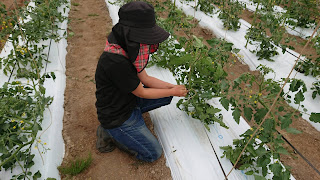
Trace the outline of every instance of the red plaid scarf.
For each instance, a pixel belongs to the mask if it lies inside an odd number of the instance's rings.
[[[152,45],[144,44],[140,44],[140,47],[139,52],[136,59],[133,63],[133,64],[136,68],[138,73],[140,73],[146,66],[148,62],[149,56],[149,54],[151,54],[157,51],[158,47],[158,44]],[[127,53],[119,46],[120,45],[109,43],[107,40],[106,45],[106,46],[104,50],[106,52],[123,55],[123,57],[124,55],[127,59],[128,57]]]

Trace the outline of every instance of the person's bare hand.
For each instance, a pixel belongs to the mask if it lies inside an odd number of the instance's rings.
[[[188,91],[184,85],[175,85],[172,89],[174,96],[176,96],[183,97],[187,95]]]

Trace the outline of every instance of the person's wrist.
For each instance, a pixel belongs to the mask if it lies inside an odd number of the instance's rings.
[[[175,91],[175,89],[174,88],[170,88],[169,91],[170,92],[170,96],[176,96]]]
[[[175,87],[177,85],[171,84],[168,86],[168,89],[171,89]]]

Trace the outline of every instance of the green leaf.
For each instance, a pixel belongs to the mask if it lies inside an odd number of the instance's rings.
[[[289,90],[293,92],[297,91],[299,87],[300,87],[299,82],[297,79],[293,79],[290,85],[290,86]]]
[[[0,152],[1,154],[5,154],[9,152],[8,151],[5,145],[4,144],[0,144]]]
[[[289,116],[279,116],[279,120],[281,121],[281,129],[285,129],[289,127],[289,126],[292,122],[292,119],[290,117],[292,116],[287,117]]]
[[[265,167],[271,162],[270,158],[264,156],[260,156],[259,158],[258,156],[257,162],[257,166],[260,167]]]
[[[73,32],[69,32],[68,34],[68,38],[69,36],[70,38],[74,36],[76,34]]]
[[[202,42],[197,36],[193,35],[193,37],[195,40],[194,46],[198,48],[203,48],[204,46],[204,44]]]
[[[293,103],[297,104],[301,104],[299,103],[305,100],[305,98],[302,92],[301,91],[300,89],[299,92],[295,94],[295,99],[294,97],[295,102]]]
[[[268,180],[266,178],[255,174],[254,175],[255,180]]]
[[[183,99],[181,99],[177,102],[176,107],[181,110],[180,107],[181,103],[182,105]]]
[[[302,86],[302,91],[305,92],[307,90],[306,87],[305,83],[301,80],[299,79],[293,79],[290,85],[290,86],[289,90],[293,92],[298,91],[301,86]]]
[[[220,150],[221,149],[225,151],[232,150],[232,148],[229,144],[228,146],[220,146]]]
[[[313,122],[320,123],[320,113],[316,113],[312,112],[310,116],[309,120]]]
[[[290,171],[286,170],[285,172],[281,172],[280,177],[281,180],[290,180]]]
[[[256,151],[256,152],[258,156],[262,156],[266,154],[267,153],[269,152],[263,147],[261,145]]]
[[[222,80],[220,84],[221,84],[221,90],[224,90],[225,91],[229,89],[229,85],[227,81],[226,80]]]
[[[168,65],[173,66],[171,65],[178,66],[185,65],[187,63],[193,60],[194,58],[191,54],[187,54],[183,56],[175,56],[169,59],[171,60],[168,63]]]
[[[51,76],[53,79],[54,81],[56,78],[55,73],[53,72],[51,72]]]
[[[232,52],[235,54],[239,53],[240,51],[240,49],[234,48],[233,50],[232,48]]]
[[[225,42],[223,46],[226,51],[231,51],[232,49],[233,43],[231,43],[227,42],[226,44]]]
[[[201,114],[199,116],[200,120],[204,120],[210,117],[209,116],[209,115],[206,114],[202,112],[198,114]]]
[[[263,108],[260,109],[259,108],[255,114],[254,113],[254,118],[257,123],[260,123],[261,121],[267,113],[269,111],[267,109]]]
[[[285,107],[281,106],[278,108],[279,112],[281,112],[285,109],[283,108]]]
[[[42,130],[41,126],[37,123],[36,122],[32,128],[33,132],[37,133],[39,130]]]
[[[317,94],[317,91],[313,91],[312,96],[313,99],[315,99]]]
[[[216,69],[214,75],[215,79],[218,80],[223,76],[224,72],[224,71],[220,63],[217,63]]]
[[[254,173],[254,171],[252,170],[249,171],[244,173],[247,175],[253,175]]]
[[[221,109],[216,108],[212,107],[208,107],[210,108],[207,108],[206,112],[209,114],[214,114],[221,111]]]
[[[289,153],[286,149],[281,146],[277,148],[276,147],[276,152],[279,153],[289,155]]]
[[[273,172],[275,176],[280,176],[281,170],[282,172],[282,166],[278,163],[274,163],[276,164],[272,164],[269,166],[271,171]]]
[[[41,174],[38,170],[33,176],[33,180],[38,180],[36,179],[41,178]]]
[[[45,94],[46,89],[42,86],[40,84],[39,89],[41,93],[41,94]]]
[[[238,108],[236,108],[233,112],[232,114],[234,119],[237,123],[238,124],[239,124],[241,113],[240,109]]]
[[[228,112],[229,108],[229,100],[225,98],[221,98],[220,101],[221,104]]]
[[[245,118],[249,121],[251,121],[252,117],[252,109],[249,107],[245,107],[244,110],[244,114]]]
[[[219,44],[220,42],[220,40],[216,38],[212,38],[214,39],[207,40],[207,42],[211,47],[215,47],[214,46]]]
[[[20,140],[23,142],[27,142],[28,140],[26,136],[24,135],[22,136],[21,136]]]
[[[286,131],[293,134],[298,134],[302,133],[302,132],[294,128],[288,127],[290,128],[286,128]]]
[[[204,124],[205,128],[210,132],[210,128],[205,122]]]
[[[262,175],[265,176],[266,176],[268,172],[268,168],[265,166],[263,167],[262,168]]]
[[[6,131],[10,128],[10,124],[5,124],[0,126],[0,131],[1,129],[5,131]]]
[[[250,152],[250,154],[254,155],[252,156],[257,156],[257,154],[255,150],[252,145],[249,144],[246,149],[246,150]]]
[[[240,170],[244,170],[250,167],[252,165],[250,164],[245,164],[241,165],[238,169]]]

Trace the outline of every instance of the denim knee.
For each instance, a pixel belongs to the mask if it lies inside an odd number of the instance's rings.
[[[138,154],[136,157],[137,159],[148,162],[153,162],[159,159],[161,156],[163,152],[162,147],[160,146],[156,147],[154,149],[150,149],[148,155],[144,156],[143,154]]]
[[[155,151],[154,158],[153,156],[153,161],[150,162],[152,162],[160,158],[163,152],[161,145],[160,147],[158,147]]]

